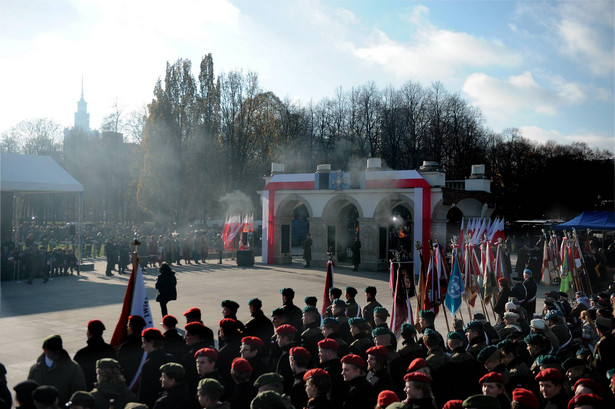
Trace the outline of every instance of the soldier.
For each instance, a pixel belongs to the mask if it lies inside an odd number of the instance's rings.
[[[331,380],[332,389],[331,390],[331,399],[335,406],[336,407],[341,407],[346,393],[346,388],[342,374],[342,366],[341,361],[338,357],[339,344],[334,339],[326,338],[318,343],[319,353],[318,352],[320,367],[329,373]]]
[[[304,330],[301,334],[301,345],[309,351],[311,356],[311,367],[315,366],[317,362],[318,348],[318,342],[324,338],[320,329],[321,319],[319,311],[315,307],[309,306],[304,308],[303,313],[303,326]]]
[[[179,333],[176,327],[178,321],[173,315],[165,315],[161,323],[164,333],[164,348],[166,352],[174,356],[175,360],[178,361],[182,359],[187,351],[186,343],[183,338]]]
[[[549,368],[539,372],[535,379],[539,383],[540,393],[543,399],[543,408],[565,409],[568,405],[569,398],[563,386],[563,378],[561,372],[553,368]]]
[[[377,289],[373,286],[369,286],[365,288],[366,305],[363,309],[363,316],[370,324],[373,329],[376,325],[374,321],[374,309],[377,307],[381,307],[381,305],[376,299]]]
[[[303,258],[306,262],[304,268],[310,268],[310,264],[312,257],[311,251],[312,245],[313,243],[311,238],[311,234],[307,234],[307,236],[304,242],[303,243]]]
[[[388,355],[389,353],[388,348],[381,346],[373,346],[367,350],[367,366],[368,370],[366,378],[368,382],[373,386],[375,394],[379,394],[381,391],[393,389],[393,383],[389,369]]]
[[[58,335],[52,335],[45,338],[42,346],[43,352],[38,358],[35,364],[31,367],[27,379],[35,381],[40,385],[50,385],[57,389],[57,394],[60,404],[64,405],[75,391],[86,389],[85,377],[81,368],[75,361],[71,360],[65,349],[63,349],[62,338]]]
[[[501,408],[506,408],[510,407],[511,402],[506,393],[504,386],[505,381],[503,376],[499,373],[495,372],[490,372],[482,377],[479,382],[481,386],[483,395],[495,397],[498,401]]]
[[[233,394],[229,400],[231,408],[244,409],[249,409],[251,400],[256,396],[257,392],[250,380],[253,369],[249,362],[245,358],[238,357],[233,360],[231,367],[231,377],[235,384]]]
[[[345,313],[346,309],[346,303],[342,300],[338,298],[333,301],[332,306],[333,317],[338,321],[340,325],[338,331],[340,335],[345,341],[346,343],[350,343],[352,341],[352,337],[350,333],[350,327],[348,323],[348,318]]]
[[[468,341],[468,346],[467,350],[472,356],[476,358],[481,350],[487,346],[482,322],[478,320],[473,320],[466,324],[464,328],[465,333]]]
[[[374,392],[372,385],[366,380],[365,365],[365,361],[357,355],[351,354],[342,357],[342,374],[344,381],[348,388],[348,391],[342,407],[344,409],[372,409],[375,405],[377,396]]]
[[[349,286],[345,288],[346,310],[346,315],[350,318],[361,317],[361,307],[356,303],[355,298],[358,292],[354,287]]]
[[[184,368],[180,364],[171,362],[163,365],[159,368],[161,373],[160,382],[164,393],[154,404],[152,409],[165,409],[186,408],[190,407],[191,403],[191,395],[188,387],[184,382]]]
[[[113,347],[106,343],[102,337],[105,327],[101,320],[92,320],[88,322],[86,334],[87,338],[87,346],[77,351],[74,357],[74,359],[82,368],[86,381],[87,390],[91,390],[96,380],[96,363],[99,359],[108,358],[116,358],[116,353]]]
[[[214,379],[203,379],[199,382],[198,389],[198,398],[200,406],[205,409],[230,409],[230,404],[227,402],[221,402],[221,397],[224,391],[223,385],[218,381]]]
[[[290,365],[289,357],[291,348],[293,348],[297,345],[295,341],[295,335],[297,331],[294,326],[288,324],[284,324],[276,327],[276,341],[282,352],[278,361],[276,368],[276,372],[284,377],[284,392],[288,394],[294,381],[293,374]]]
[[[306,348],[300,347],[295,347],[290,349],[290,357],[289,355],[291,369],[294,377],[294,381],[289,392],[289,395],[291,402],[295,408],[302,408],[306,406],[308,398],[305,387],[306,383],[303,379],[311,360],[311,354]]]
[[[303,325],[302,324],[302,312],[300,308],[294,305],[293,301],[295,296],[295,291],[291,288],[284,288],[279,291],[282,295],[283,308],[286,312],[288,323],[296,328],[299,334],[302,332]]]
[[[248,361],[253,369],[251,375],[250,384],[253,384],[256,379],[261,375],[266,372],[266,367],[260,353],[265,343],[258,337],[247,336],[241,339],[242,344],[240,348],[240,356]]]
[[[155,328],[147,328],[142,333],[142,347],[147,356],[142,368],[141,373],[139,387],[137,395],[138,401],[152,407],[162,391],[162,388],[160,380],[161,376],[161,366],[167,363],[174,361],[174,357],[164,351],[164,337],[161,331]]]
[[[218,357],[218,353],[215,349],[211,348],[202,348],[195,353],[194,357],[196,361],[196,367],[199,380],[199,385],[201,380],[206,379],[214,379],[222,383],[223,381],[222,377],[219,371],[216,367],[216,362]]]
[[[242,334],[245,336],[252,336],[260,338],[264,344],[259,355],[263,358],[265,358],[269,355],[270,341],[274,333],[274,328],[271,320],[266,317],[262,310],[262,304],[261,300],[257,298],[252,298],[248,304],[252,318],[245,324],[245,328]]]
[[[118,349],[118,360],[124,372],[124,375],[129,385],[132,385],[134,379],[142,360],[143,355],[141,334],[146,325],[145,320],[140,316],[133,315],[129,317],[127,327],[127,335],[125,340]]]
[[[533,317],[536,309],[536,304],[537,288],[536,281],[532,277],[532,271],[526,268],[523,272],[524,282],[523,280],[523,285],[525,289],[525,298],[521,302],[521,306],[526,310],[529,315],[529,317]]]
[[[408,374],[404,377],[405,385],[406,398],[403,402],[406,406],[404,407],[427,409],[436,409],[434,398],[430,385],[432,380],[426,375],[421,373],[413,372]]]
[[[350,330],[353,340],[349,347],[350,353],[358,355],[367,361],[367,350],[374,346],[374,343],[371,337],[371,325],[363,318],[352,318],[348,321],[350,328]]]

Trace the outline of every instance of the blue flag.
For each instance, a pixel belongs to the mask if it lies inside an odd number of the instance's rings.
[[[455,252],[452,272],[449,281],[446,296],[444,303],[453,316],[457,312],[461,305],[462,295],[465,292],[462,277]]]

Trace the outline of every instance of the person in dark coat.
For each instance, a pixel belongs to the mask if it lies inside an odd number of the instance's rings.
[[[137,396],[127,387],[125,379],[121,373],[121,368],[117,360],[109,358],[104,358],[96,362],[97,376],[97,381],[90,393],[94,397],[96,409],[108,409],[113,398],[113,409],[124,409],[125,405],[130,402],[137,402]]]
[[[527,312],[529,317],[533,317],[536,310],[536,304],[537,286],[536,282],[532,277],[532,271],[526,268],[523,273],[524,277],[523,285],[526,291],[526,298],[523,300],[521,300],[521,305]]]
[[[318,362],[318,342],[325,338],[324,337],[320,328],[321,320],[321,316],[318,310],[312,306],[306,306],[303,311],[303,324],[304,330],[301,334],[301,345],[309,351],[311,356],[311,362],[310,367],[315,367]]]
[[[352,252],[352,261],[353,267],[354,265],[353,271],[358,271],[358,268],[361,262],[361,256],[360,251],[361,247],[361,243],[358,236],[355,236],[355,239],[351,246]]]
[[[309,370],[302,376],[305,383],[305,388],[308,399],[306,409],[333,409],[337,407],[328,397],[331,390],[331,382],[329,373],[322,369],[318,368]]]
[[[376,299],[377,289],[373,286],[369,286],[365,288],[366,304],[363,308],[363,316],[370,324],[374,329],[376,325],[374,319],[374,311],[376,307],[383,307]]]
[[[61,335],[51,335],[44,340],[43,345],[43,353],[38,358],[35,364],[31,367],[27,379],[35,381],[41,385],[50,385],[56,388],[58,392],[59,403],[63,405],[68,402],[72,394],[76,391],[82,391],[86,389],[86,384],[82,369],[76,362],[71,359],[67,352],[63,347]]]
[[[287,314],[288,323],[296,328],[300,335],[303,329],[302,316],[302,310],[293,303],[295,295],[295,291],[291,288],[283,288],[279,291],[282,295],[283,308]]]
[[[292,405],[296,408],[304,408],[307,403],[308,399],[306,391],[306,383],[304,379],[304,374],[306,373],[311,360],[311,354],[305,347],[295,347],[290,350],[290,364],[293,375],[294,381],[288,395],[290,397]]]
[[[262,310],[262,304],[261,300],[257,298],[252,298],[248,304],[252,319],[245,323],[245,328],[243,332],[243,336],[252,336],[257,337],[263,341],[264,345],[260,352],[261,357],[265,358],[268,357],[269,353],[270,340],[274,333],[274,328],[271,320],[265,316]]]
[[[250,404],[254,397],[256,396],[257,392],[250,381],[252,370],[253,369],[248,361],[244,358],[238,357],[233,360],[230,373],[235,385],[233,394],[229,400],[231,409],[250,409]]]
[[[7,381],[6,377],[7,373],[6,368],[1,362],[0,364],[0,409],[10,409],[12,406],[12,398],[11,393],[7,385]]]
[[[141,334],[143,329],[146,325],[145,320],[140,316],[134,315],[129,317],[127,328],[127,336],[125,341],[120,346],[118,350],[118,360],[123,370],[128,385],[131,385],[139,367],[144,353],[141,346],[142,342]]]
[[[278,360],[276,368],[276,372],[284,377],[284,393],[288,394],[294,382],[293,373],[290,364],[289,358],[291,349],[297,346],[295,339],[297,330],[294,326],[287,324],[276,327],[276,341],[282,352]]]
[[[190,392],[188,387],[184,382],[184,368],[180,364],[171,362],[163,365],[159,369],[161,373],[160,382],[164,392],[162,396],[156,400],[152,408],[153,409],[170,409],[189,408],[192,402]]]
[[[508,301],[508,298],[510,294],[510,289],[509,285],[508,280],[504,278],[500,278],[498,281],[498,288],[499,290],[496,296],[495,303],[493,309],[495,313],[497,313],[501,322],[503,319],[503,315],[505,311],[505,305]]]
[[[87,346],[77,351],[74,357],[74,359],[82,368],[86,381],[87,391],[91,390],[96,380],[96,363],[99,359],[108,358],[116,358],[116,353],[115,349],[105,342],[102,337],[105,327],[102,321],[94,319],[88,322],[87,327]]]
[[[138,393],[138,401],[151,407],[155,403],[162,391],[161,381],[160,383],[161,373],[160,369],[162,365],[174,361],[174,357],[164,351],[163,347],[164,337],[161,331],[155,328],[146,328],[142,334],[142,345],[144,350],[148,355],[142,367]]]
[[[250,383],[253,384],[259,376],[266,372],[267,368],[260,354],[260,352],[264,345],[263,341],[257,337],[248,336],[242,338],[240,351],[241,357],[247,360],[250,364],[252,368]]]
[[[372,385],[366,379],[365,366],[365,362],[359,355],[349,354],[342,358],[342,375],[347,386],[348,390],[342,406],[343,409],[371,409],[375,406],[377,396],[374,392]]]
[[[318,343],[319,351],[319,367],[326,371],[330,375],[331,393],[331,400],[335,407],[341,407],[346,394],[346,390],[347,388],[342,375],[342,366],[340,358],[338,356],[339,345],[334,339],[326,338]]]
[[[118,246],[119,259],[118,264],[118,271],[120,275],[125,274],[128,264],[130,264],[130,246],[128,240],[128,238],[124,236],[120,242]]]
[[[114,270],[118,260],[118,249],[113,239],[109,238],[105,245],[105,252],[107,259],[106,276],[113,276],[111,271]]]
[[[373,346],[367,350],[367,360],[368,370],[366,378],[368,382],[372,385],[375,393],[378,394],[384,390],[392,390],[394,386],[389,369],[388,356],[389,352],[387,348],[381,345],[377,346]]]
[[[218,355],[217,364],[224,381],[223,383],[225,387],[225,395],[233,392],[234,388],[234,382],[231,377],[230,373],[232,365],[233,359],[240,357],[241,341],[242,338],[239,324],[236,320],[229,318],[225,318],[219,322],[219,331],[221,340],[224,341],[224,346],[220,348]]]
[[[175,273],[166,262],[161,264],[155,286],[157,290],[156,301],[160,303],[162,316],[168,315],[167,304],[170,301],[177,299],[177,292],[176,288],[177,282],[175,275]]]
[[[313,243],[311,238],[311,234],[308,234],[304,242],[303,243],[303,258],[306,262],[304,268],[308,268],[310,267],[310,263],[312,259],[312,255],[311,251],[312,245]]]
[[[15,392],[15,405],[16,409],[36,409],[32,396],[32,392],[39,386],[38,382],[31,380],[27,380],[19,383],[12,388]]]
[[[164,339],[164,348],[166,352],[174,356],[175,360],[178,361],[182,359],[188,349],[184,339],[179,333],[176,327],[178,321],[173,315],[167,315],[163,317],[162,324]]]
[[[559,370],[553,368],[549,368],[539,372],[535,379],[539,384],[541,399],[541,409],[565,409],[568,407],[569,397],[563,384],[563,376]]]
[[[404,379],[405,385],[406,398],[403,402],[406,408],[413,409],[436,409],[436,407],[433,394],[431,390],[431,379],[425,374],[418,372],[412,372],[405,375]]]
[[[191,393],[191,396],[195,396],[199,377],[196,366],[196,355],[198,351],[204,348],[213,348],[213,340],[209,340],[210,333],[214,333],[199,321],[189,322],[185,327],[186,332],[185,341],[188,349],[180,362],[185,370],[184,379]]]

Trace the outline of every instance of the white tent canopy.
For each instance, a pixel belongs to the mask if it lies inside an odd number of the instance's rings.
[[[26,192],[84,192],[83,185],[76,180],[49,156],[24,155],[7,153],[1,153],[1,164],[0,185],[1,191]]]

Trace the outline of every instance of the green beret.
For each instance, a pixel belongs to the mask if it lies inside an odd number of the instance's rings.
[[[386,327],[377,327],[372,330],[372,336],[378,336],[382,335],[393,334],[394,335],[390,329]]]
[[[360,317],[349,318],[348,323],[350,325],[357,325],[366,324],[367,322],[368,321],[364,318]]]
[[[185,369],[181,364],[173,362],[169,362],[159,367],[160,373],[166,373],[168,377],[175,379],[179,378],[183,378],[185,375]]]
[[[57,335],[51,335],[45,338],[43,344],[42,348],[46,350],[53,351],[60,351],[63,349],[63,345],[61,336],[56,334]]]
[[[416,329],[412,324],[404,323],[401,328],[401,335],[402,337],[407,338],[417,334],[417,330]]]
[[[320,313],[316,307],[311,306],[307,306],[303,309],[303,313],[310,312],[320,314]]]
[[[337,298],[332,302],[334,306],[339,307],[346,307],[346,302],[344,300]]]
[[[350,294],[352,297],[356,296],[358,292],[356,288],[349,286],[348,285],[345,289],[346,293]]]
[[[525,343],[529,345],[537,345],[542,344],[545,342],[545,338],[540,334],[529,334],[531,335],[527,335],[524,339]]]
[[[557,357],[552,355],[539,355],[541,356],[537,357],[535,361],[538,366],[545,364],[561,364],[561,360]]]
[[[615,374],[615,368],[607,370],[606,375],[606,376],[608,380],[612,380],[612,379]]]
[[[451,339],[464,340],[465,338],[457,331],[451,331],[447,334],[446,338],[447,340]]]
[[[104,358],[96,361],[96,368],[99,369],[119,369],[121,368],[119,363],[117,360],[110,358]]]
[[[492,355],[498,351],[498,347],[493,345],[489,345],[482,349],[478,354],[476,360],[482,364],[486,362]]]
[[[503,340],[497,344],[497,348],[502,350],[506,353],[512,353],[516,350],[516,346],[515,343],[511,340],[509,339],[505,339]]]
[[[390,315],[387,309],[381,306],[378,306],[374,308],[373,314],[379,316],[384,316],[389,317]]]
[[[464,331],[466,332],[470,330],[477,329],[483,329],[483,324],[481,321],[477,320],[475,320],[468,322],[464,327]]]
[[[572,357],[565,360],[562,365],[563,370],[566,371],[571,368],[579,366],[585,366],[587,362],[583,360],[575,357]]]
[[[274,383],[278,383],[283,384],[284,379],[282,375],[275,373],[271,372],[269,373],[265,373],[259,376],[254,383],[254,388],[258,390],[262,386]]]
[[[329,326],[339,326],[339,323],[335,318],[331,317],[327,317],[322,320],[322,326],[328,327]]]
[[[462,406],[464,408],[489,409],[501,409],[498,399],[492,396],[484,395],[480,394],[478,395],[474,395],[469,397],[463,401]]]
[[[576,351],[576,356],[580,355],[584,356],[588,356],[592,354],[590,350],[586,348],[583,347]]]
[[[435,314],[433,311],[429,310],[421,310],[419,313],[419,317],[433,321],[435,318]]]
[[[96,402],[94,396],[90,393],[83,391],[77,391],[72,394],[70,401],[71,407],[72,405],[79,406],[83,406],[86,408],[95,408]]]
[[[201,379],[198,384],[198,390],[212,390],[217,391],[221,393],[225,390],[224,389],[223,385],[217,380],[212,378],[204,378],[206,379]]]
[[[275,406],[276,407],[280,406],[283,401],[281,395],[274,391],[264,391],[266,392],[259,393],[252,401],[250,405],[250,409],[262,409],[271,405],[280,404]]]

